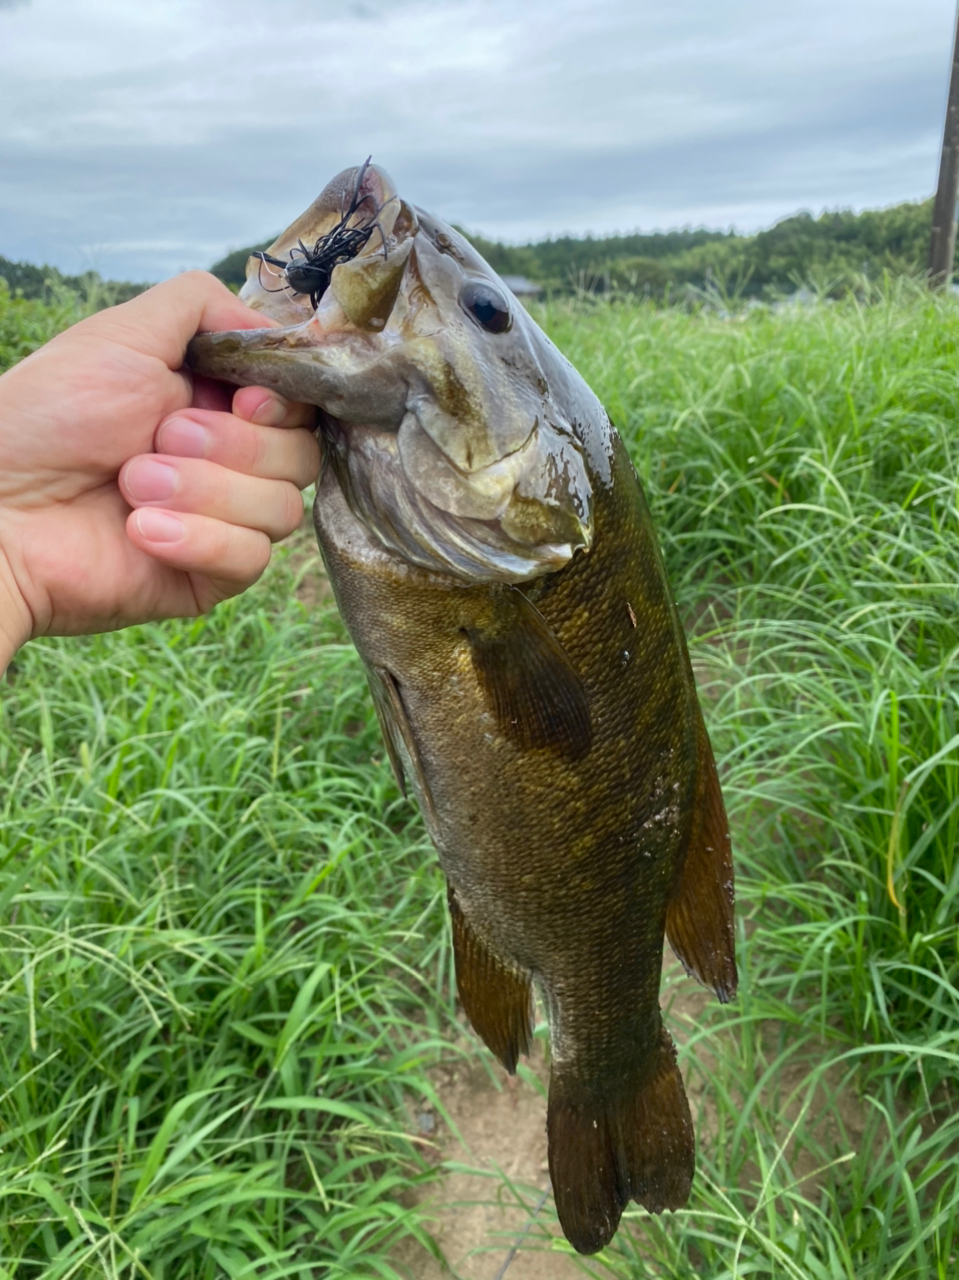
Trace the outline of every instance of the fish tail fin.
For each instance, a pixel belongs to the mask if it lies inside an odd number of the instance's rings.
[[[504,960],[474,931],[457,899],[451,885],[448,892],[458,993],[465,1012],[473,1028],[510,1074],[514,1074],[519,1054],[529,1054],[532,1040],[532,990],[529,975],[521,972]]]
[[[624,1207],[632,1197],[652,1213],[685,1206],[693,1179],[695,1147],[690,1112],[671,1037],[662,1026],[658,1060],[651,1075],[648,1070],[632,1081],[617,1082],[613,1090],[595,1094],[555,1068],[550,1083],[547,1121],[550,1174],[559,1221],[568,1240],[580,1254],[593,1254],[605,1246],[615,1233]]]
[[[737,985],[734,933],[734,887],[730,837],[719,779],[705,725],[700,719],[698,751],[698,781],[692,830],[683,866],[667,908],[666,933],[673,950],[686,970],[715,992],[720,1001],[727,1002],[735,996]]]

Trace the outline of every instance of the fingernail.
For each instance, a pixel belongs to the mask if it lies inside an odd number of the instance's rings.
[[[254,412],[251,418],[251,422],[257,425],[279,426],[285,421],[288,411],[286,402],[274,396],[268,396]]]
[[[176,489],[178,476],[176,471],[173,467],[152,458],[140,458],[128,467],[124,478],[126,487],[132,497],[139,501],[162,501],[172,496]]]
[[[163,424],[158,433],[156,442],[158,451],[191,458],[205,458],[209,451],[212,440],[211,434],[206,427],[190,419],[174,418]]]
[[[137,511],[135,515],[135,521],[138,531],[146,540],[159,543],[176,543],[184,538],[185,530],[183,522],[177,517],[166,512],[145,508]]]

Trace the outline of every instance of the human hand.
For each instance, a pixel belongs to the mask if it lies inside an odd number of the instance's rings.
[[[230,405],[225,387],[195,379],[180,367],[188,340],[200,331],[264,327],[273,323],[247,308],[211,275],[192,271],[156,287],[125,304],[94,315],[62,333],[0,378],[0,672],[23,641],[44,634],[75,634],[114,629],[139,622],[202,613],[254,583],[268,563],[271,543],[293,532],[302,518],[301,490],[317,477],[320,451],[309,429],[314,411],[259,387],[237,390]]]

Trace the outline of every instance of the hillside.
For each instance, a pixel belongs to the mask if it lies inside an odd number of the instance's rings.
[[[926,268],[932,200],[861,212],[831,211],[816,218],[802,211],[754,235],[689,228],[662,232],[579,238],[567,236],[516,246],[493,241],[476,232],[463,232],[501,275],[523,275],[552,293],[615,292],[664,299],[711,286],[746,297],[773,297],[805,283],[836,296],[860,285],[863,279],[919,274]],[[71,277],[51,267],[11,261],[0,255],[0,278],[6,280],[11,292],[29,299],[50,297],[62,286],[97,306],[109,305],[139,293],[146,285],[102,281],[95,271]],[[243,284],[248,254],[271,243],[267,240],[229,253],[210,268],[218,278],[235,287]]]
[[[472,232],[463,232],[500,274],[525,276],[552,292],[572,292],[579,288],[599,293],[614,290],[659,297],[713,284],[746,296],[760,297],[794,289],[798,283],[810,281],[827,292],[843,292],[864,276],[875,279],[884,275],[914,275],[926,268],[932,209],[932,200],[859,213],[832,211],[815,218],[802,211],[754,235],[694,229],[597,237],[560,237],[518,246],[502,244]],[[232,252],[211,267],[212,272],[228,284],[242,284],[248,253],[267,246],[267,242]]]

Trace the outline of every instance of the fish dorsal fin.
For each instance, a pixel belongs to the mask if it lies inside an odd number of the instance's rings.
[[[407,795],[407,779],[412,784],[428,827],[436,830],[436,816],[431,792],[420,759],[419,752],[402,698],[399,682],[387,668],[380,666],[369,666],[367,670],[368,681],[395,779],[403,795]]]
[[[726,1002],[734,997],[737,986],[734,935],[734,893],[730,835],[717,770],[705,726],[700,716],[697,751],[698,778],[690,839],[680,876],[667,909],[666,931],[671,946],[686,970],[715,992],[720,1001]]]
[[[475,626],[464,628],[471,645],[473,665],[489,709],[503,734],[522,749],[552,748],[570,761],[586,756],[591,744],[592,732],[589,701],[584,685],[564,649],[538,610],[519,590],[513,588],[499,594],[495,609]]]

